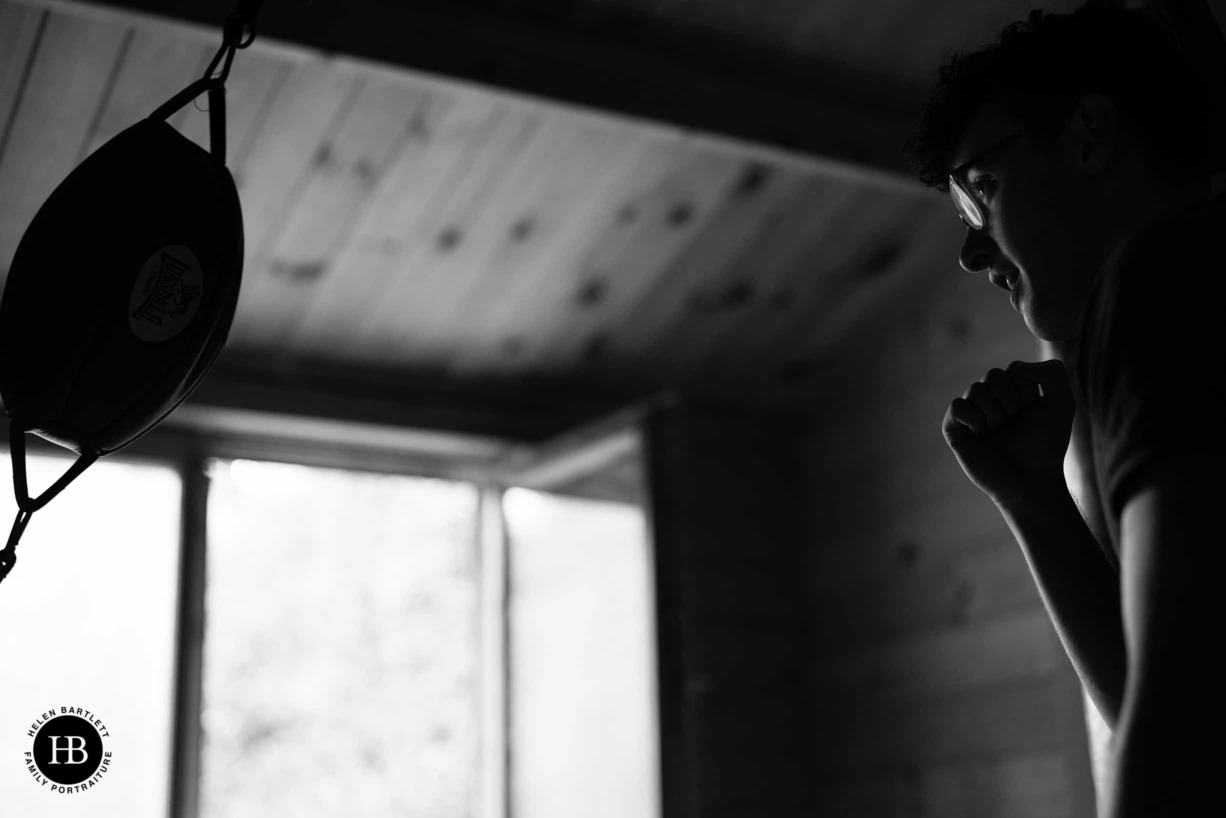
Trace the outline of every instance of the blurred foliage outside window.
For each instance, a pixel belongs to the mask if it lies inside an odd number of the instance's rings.
[[[479,779],[479,589],[476,535],[478,491],[469,483],[261,462],[210,461],[204,670],[201,811],[202,818],[251,818],[281,815],[448,817],[475,815]]]
[[[482,673],[504,674],[510,685],[510,806],[535,818],[567,818],[580,812],[594,818],[655,818],[659,811],[651,562],[644,516],[639,507],[510,488],[504,499],[509,541],[509,668],[481,667],[482,586],[479,488],[471,483],[266,462],[209,459],[200,801],[200,818],[411,816],[415,818],[475,818],[482,810]],[[103,786],[87,794],[91,813],[156,818],[165,815],[169,786],[181,479],[173,467],[135,462],[100,461],[33,518],[20,546],[21,563],[0,592],[0,646],[8,671],[0,681],[0,729],[19,736],[39,713],[57,702],[93,708],[113,726],[116,763]],[[0,775],[6,814],[80,815],[81,800],[50,802],[35,784]],[[31,493],[51,483],[72,461],[68,456],[29,455]]]

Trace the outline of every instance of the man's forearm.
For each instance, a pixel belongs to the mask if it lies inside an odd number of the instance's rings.
[[[1119,580],[1108,564],[1065,485],[1054,485],[1013,501],[997,503],[1001,513],[1020,545],[1057,632],[1078,675],[1107,725],[1114,731],[1119,719],[1123,700],[1127,661],[1121,615]]]

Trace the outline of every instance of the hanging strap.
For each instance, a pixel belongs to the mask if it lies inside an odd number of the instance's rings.
[[[33,513],[43,507],[94,462],[98,459],[99,453],[83,452],[67,471],[37,498],[30,498],[26,473],[24,435],[26,430],[13,420],[9,431],[14,491],[18,509],[7,543],[0,551],[0,583],[9,574],[16,562],[15,549]]]
[[[209,97],[210,153],[220,164],[225,165],[226,143],[224,84],[229,75],[235,51],[250,46],[255,37],[255,20],[263,0],[241,0],[236,11],[227,18],[223,27],[223,43],[211,61],[203,77],[188,86],[157,108],[148,118],[158,120],[164,120],[206,91]]]

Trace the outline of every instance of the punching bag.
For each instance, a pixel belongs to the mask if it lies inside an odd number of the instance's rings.
[[[237,303],[244,251],[242,217],[236,186],[225,164],[224,84],[236,48],[246,47],[254,36],[253,19],[235,15],[227,21],[224,43],[204,77],[100,147],[66,177],[37,212],[16,249],[0,305],[0,391],[10,423],[10,443],[18,511],[7,545],[0,552],[0,581],[15,564],[15,547],[29,518],[99,457],[119,450],[156,426],[196,388],[225,343]],[[25,473],[24,433],[32,433],[77,453],[77,461],[37,499],[29,496]],[[210,150],[204,150],[165,122],[168,117],[206,91],[209,99]],[[221,75],[213,74],[224,56]]]

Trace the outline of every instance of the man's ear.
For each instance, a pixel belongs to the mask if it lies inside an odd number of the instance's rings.
[[[1070,139],[1073,167],[1090,174],[1097,174],[1106,168],[1115,156],[1120,140],[1121,119],[1120,112],[1113,100],[1102,93],[1094,92],[1083,95],[1072,116]]]

